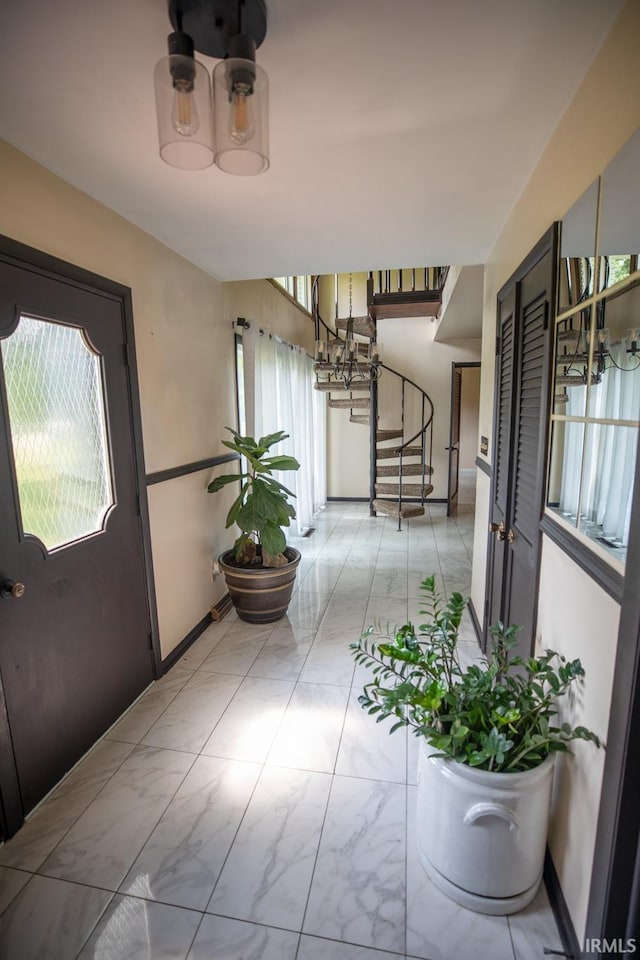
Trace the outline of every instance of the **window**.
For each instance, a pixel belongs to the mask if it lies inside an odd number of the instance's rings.
[[[284,289],[289,295],[293,299],[309,312],[311,311],[311,277],[307,275],[280,277],[273,278],[274,282]]]
[[[630,518],[640,422],[640,206],[636,174],[640,161],[640,135],[636,135],[577,203],[563,220],[558,308],[555,332],[555,358],[547,509],[575,531],[578,536],[619,567],[624,567],[630,532]],[[596,222],[599,239],[596,251]]]
[[[39,538],[50,551],[102,530],[105,518],[113,502],[113,488],[104,402],[104,388],[101,358],[80,329],[42,318],[22,314],[13,335],[2,341],[1,352],[5,376],[11,433],[23,531]]]
[[[247,433],[247,429],[245,399],[245,385],[244,352],[243,341],[242,336],[235,334],[235,358],[236,380],[236,396],[237,410],[238,432],[244,437]]]

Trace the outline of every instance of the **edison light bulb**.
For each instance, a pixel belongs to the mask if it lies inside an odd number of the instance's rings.
[[[174,82],[175,91],[172,109],[172,124],[177,133],[186,137],[193,136],[199,129],[199,119],[193,94],[193,81],[179,79]]]
[[[233,88],[231,99],[231,106],[229,124],[229,134],[232,141],[238,145],[246,145],[253,137],[255,132],[254,111],[251,88],[247,85],[242,83],[236,83]]]

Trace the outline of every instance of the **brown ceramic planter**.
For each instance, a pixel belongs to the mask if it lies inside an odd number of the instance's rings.
[[[270,623],[280,619],[285,615],[289,604],[301,555],[295,548],[287,547],[284,555],[290,560],[287,565],[279,568],[259,567],[241,568],[228,562],[233,559],[233,551],[229,550],[220,555],[219,564],[225,575],[227,587],[238,616],[244,621],[257,624]]]

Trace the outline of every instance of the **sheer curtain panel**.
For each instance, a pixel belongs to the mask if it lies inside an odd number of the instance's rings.
[[[293,533],[301,536],[311,526],[314,513],[326,504],[326,419],[325,398],[313,389],[314,377],[312,360],[302,348],[285,343],[266,331],[262,332],[253,324],[244,334],[250,348],[245,351],[245,361],[250,358],[249,369],[245,364],[245,384],[250,383],[247,392],[247,406],[252,401],[255,438],[284,429],[291,436],[274,448],[275,452],[294,456],[300,462],[300,469],[294,473],[276,474],[276,478],[295,493],[296,517],[291,527]]]

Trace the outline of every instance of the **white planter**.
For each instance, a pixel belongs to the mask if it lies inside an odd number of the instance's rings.
[[[437,887],[458,903],[477,912],[498,915],[510,914],[525,907],[535,896],[542,876],[551,792],[554,754],[537,767],[521,773],[498,773],[480,770],[449,760],[432,758],[434,751],[423,740],[419,751],[417,806],[417,837],[419,856],[428,874]]]

